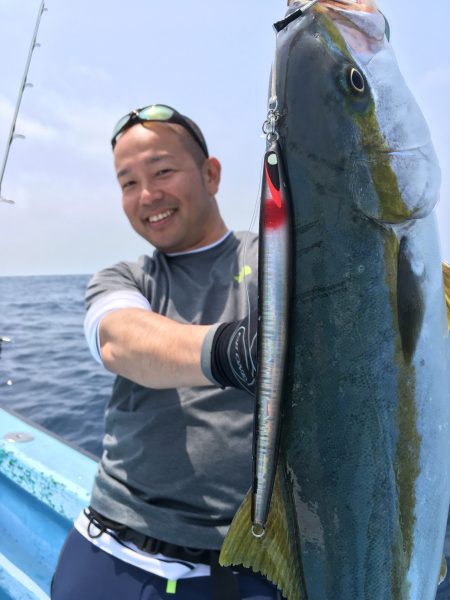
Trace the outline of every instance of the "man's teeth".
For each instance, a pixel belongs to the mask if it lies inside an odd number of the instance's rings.
[[[173,214],[174,210],[168,210],[168,211],[149,217],[149,222],[152,223],[160,221],[168,217],[172,214]]]

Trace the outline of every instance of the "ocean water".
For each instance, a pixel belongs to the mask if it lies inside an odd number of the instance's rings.
[[[0,277],[0,337],[10,337],[12,342],[1,344],[0,369],[0,405],[15,410],[78,446],[96,455],[100,456],[103,431],[104,409],[110,395],[114,376],[95,362],[88,350],[83,331],[84,307],[84,292],[90,276],[86,275],[68,276]]]

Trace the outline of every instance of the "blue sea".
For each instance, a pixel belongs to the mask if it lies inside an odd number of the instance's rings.
[[[80,447],[96,455],[100,455],[103,430],[104,409],[111,392],[113,376],[94,361],[87,347],[83,331],[84,307],[84,292],[91,275],[0,277],[0,337],[10,338],[11,342],[1,344],[0,369],[0,405],[18,412]]]

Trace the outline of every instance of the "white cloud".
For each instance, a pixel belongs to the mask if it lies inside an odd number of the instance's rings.
[[[97,84],[99,83],[104,84],[110,83],[111,79],[109,74],[105,70],[100,68],[85,64],[74,64],[72,67],[72,71],[74,75],[79,76],[83,80],[89,79]]]
[[[70,148],[73,153],[86,158],[103,161],[108,156],[109,146],[109,140],[112,128],[117,118],[118,111],[110,107],[101,106],[91,103],[88,95],[85,100],[81,99],[71,99],[55,91],[47,91],[40,99],[42,106],[43,112],[51,118],[58,133],[60,144]]]
[[[95,160],[101,161],[110,160],[109,147],[109,141],[112,128],[120,111],[110,107],[102,107],[90,104],[88,97],[84,103],[81,99],[72,100],[55,91],[46,89],[35,91],[34,105],[30,107],[28,103],[20,109],[15,132],[25,136],[30,142],[38,144],[41,148],[47,145],[56,153],[63,151],[81,159]],[[0,138],[7,139],[15,108],[11,101],[0,95]],[[36,118],[32,112],[40,115]]]
[[[58,136],[58,132],[57,128],[43,123],[44,121],[28,116],[25,111],[20,110],[17,120],[15,130],[16,134],[23,135],[40,143],[54,143]],[[1,136],[7,138],[14,114],[15,106],[8,99],[0,96],[0,118]]]
[[[53,144],[58,137],[58,131],[56,128],[45,125],[41,122],[26,116],[21,116],[16,127],[16,133],[21,134],[32,139],[37,142],[41,143],[51,143]]]

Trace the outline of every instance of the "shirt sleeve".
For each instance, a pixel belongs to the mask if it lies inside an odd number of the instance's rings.
[[[96,361],[102,364],[99,339],[99,325],[105,315],[116,310],[126,308],[142,308],[151,311],[152,278],[141,263],[122,262],[99,272],[92,278],[88,285],[85,298],[86,304],[86,312],[84,324],[84,333],[91,353]]]
[[[126,308],[142,308],[147,310],[151,310],[150,302],[139,292],[131,290],[122,290],[103,295],[95,302],[91,304],[86,313],[84,323],[84,331],[87,342],[92,355],[97,362],[102,364],[102,359],[100,350],[99,333],[99,326],[101,321],[105,315],[116,310]]]

